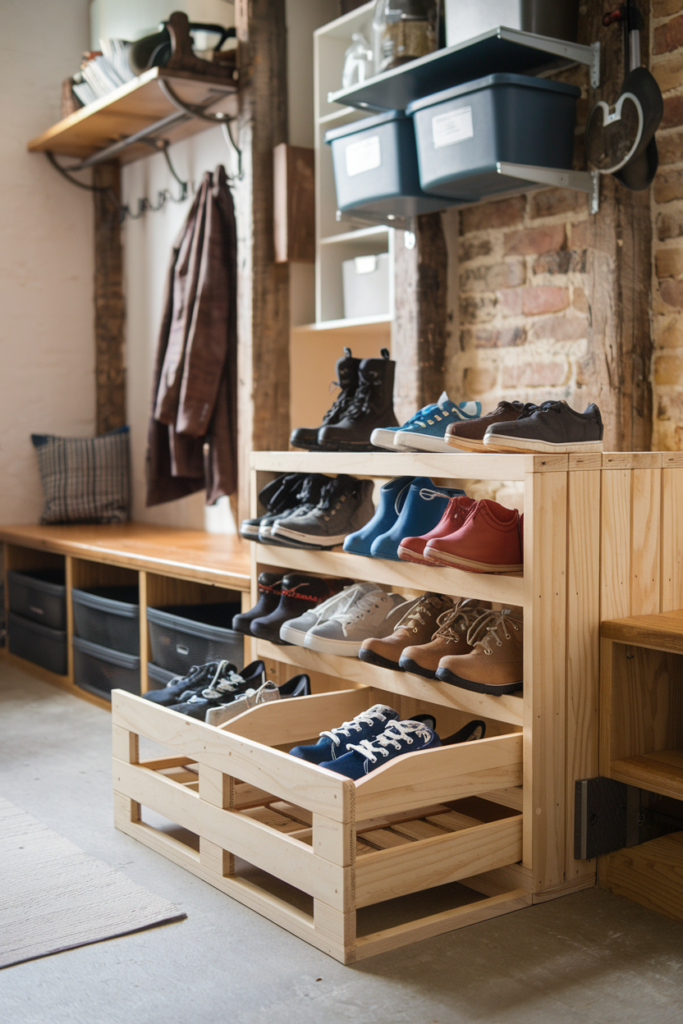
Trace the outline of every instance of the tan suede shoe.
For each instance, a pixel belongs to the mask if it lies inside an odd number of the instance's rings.
[[[435,678],[437,669],[442,658],[449,654],[466,653],[472,650],[466,639],[467,633],[474,622],[482,613],[482,602],[469,599],[460,599],[453,608],[440,615],[437,622],[439,628],[434,632],[430,642],[404,648],[398,665],[404,671],[414,673],[430,679]]]
[[[447,656],[442,659],[436,672],[436,679],[476,692],[496,695],[513,693],[520,690],[523,684],[523,625],[521,612],[504,609],[500,611],[490,611],[481,615],[469,630],[466,641],[472,646],[471,652],[456,656]]]
[[[359,657],[366,662],[395,670],[399,670],[399,659],[405,648],[412,644],[426,643],[432,636],[437,626],[439,618],[444,613],[448,614],[453,608],[453,599],[433,593],[426,593],[406,614],[397,625],[395,630],[390,636],[380,639],[371,638],[364,641],[359,652]]]

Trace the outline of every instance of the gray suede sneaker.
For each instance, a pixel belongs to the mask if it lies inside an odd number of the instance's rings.
[[[319,503],[315,508],[303,515],[284,517],[273,523],[272,538],[284,544],[290,541],[320,549],[328,549],[342,544],[346,536],[364,526],[375,514],[372,499],[373,484],[371,480],[362,480],[343,474],[324,485]]]
[[[304,647],[323,653],[342,656],[357,657],[365,639],[386,637],[393,633],[398,623],[409,610],[416,604],[418,599],[407,601],[402,595],[388,594],[379,588],[361,595],[351,607],[309,630],[304,639]]]

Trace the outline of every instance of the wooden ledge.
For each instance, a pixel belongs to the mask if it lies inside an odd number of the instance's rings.
[[[197,530],[178,529],[133,522],[109,525],[74,525],[52,526],[20,525],[0,526],[0,540],[11,544],[139,570],[145,570],[165,575],[247,591],[250,587],[250,553],[248,544],[236,535],[213,534]]]
[[[632,645],[679,653],[683,653],[683,609],[660,613],[635,616],[620,619],[603,621],[600,628],[601,638]]]

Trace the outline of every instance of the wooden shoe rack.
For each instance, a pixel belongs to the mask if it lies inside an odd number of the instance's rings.
[[[657,610],[681,605],[681,566],[668,573],[663,560],[677,545],[673,497],[683,485],[681,456],[579,456],[254,453],[252,457],[253,510],[259,489],[281,472],[351,473],[381,482],[402,475],[427,475],[442,484],[464,481],[466,489],[511,482],[524,486],[524,575],[482,575],[330,552],[252,545],[252,599],[256,601],[256,577],[261,569],[285,569],[370,580],[407,594],[428,591],[479,598],[524,610],[524,693],[500,697],[486,696],[345,658],[253,640],[253,653],[287,676],[302,668],[312,674],[315,689],[336,691],[254,708],[217,730],[120,691],[113,694],[116,825],[252,908],[345,963],[596,884],[596,862],[574,859],[574,782],[598,774],[599,625],[601,604],[613,607],[626,586],[631,607],[641,590],[656,595]],[[434,712],[442,736],[476,716],[487,721],[487,738],[458,747],[436,748],[392,761],[356,783],[289,756],[286,751],[379,701],[391,703],[405,718],[419,710]],[[140,760],[139,735],[165,747],[170,755]],[[605,516],[617,518],[616,543],[605,527]]]

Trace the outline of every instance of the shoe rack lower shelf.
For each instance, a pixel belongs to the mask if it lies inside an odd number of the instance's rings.
[[[522,858],[523,814],[504,796],[523,782],[523,738],[519,732],[410,754],[385,764],[356,782],[278,750],[305,741],[370,707],[380,696],[371,686],[258,706],[230,721],[230,729],[212,727],[120,690],[112,692],[115,826],[341,962],[348,963],[530,905],[533,897],[515,866]],[[183,841],[145,821],[146,808],[185,829]],[[140,760],[139,735],[171,750],[173,755]]]
[[[477,717],[489,718],[517,726],[523,726],[523,697],[517,694],[496,696],[477,693],[434,680],[423,678],[415,674],[391,670],[364,662],[357,658],[343,657],[323,654],[295,645],[276,645],[260,639],[252,639],[252,649],[255,657],[263,658],[266,662],[275,661],[356,683],[472,714]]]

